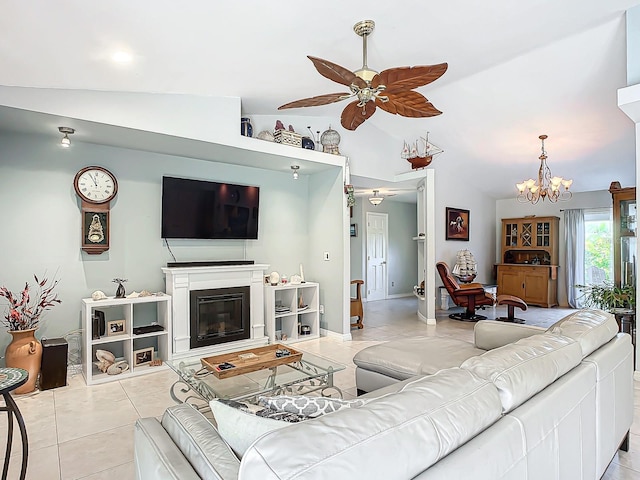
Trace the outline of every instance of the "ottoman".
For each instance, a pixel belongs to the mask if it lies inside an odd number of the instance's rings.
[[[486,351],[478,348],[471,343],[447,337],[419,337],[391,341],[365,348],[356,354],[353,360],[356,365],[356,384],[359,394],[372,391],[418,375],[429,375],[446,368],[458,367],[468,358],[482,354]]]

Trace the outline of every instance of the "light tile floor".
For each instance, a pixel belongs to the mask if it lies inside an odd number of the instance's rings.
[[[160,416],[167,407],[174,404],[168,392],[176,378],[172,371],[165,370],[154,374],[90,387],[86,386],[80,374],[70,377],[66,387],[15,397],[26,422],[29,438],[28,479],[49,480],[71,479],[100,480],[112,479],[125,480],[134,479],[133,456],[133,424],[138,417]],[[473,338],[473,324],[448,319],[450,311],[438,311],[437,326],[428,326],[421,322],[416,315],[416,300],[408,297],[400,299],[365,303],[365,328],[361,330],[352,329],[352,341],[342,342],[328,337],[297,343],[296,348],[322,356],[346,365],[346,370],[337,373],[335,383],[343,390],[345,398],[356,397],[355,366],[352,361],[354,355],[365,347],[393,339],[421,336],[446,336],[469,340]],[[620,452],[614,459],[603,478],[607,480],[619,480],[640,479],[640,421],[631,426],[631,444],[629,453]],[[529,324],[548,326],[571,311],[566,309],[547,309],[530,307],[528,311],[517,313]],[[15,431],[9,479],[17,479],[21,458],[19,435]],[[503,307],[485,309],[483,313],[490,318],[507,314]],[[640,380],[636,382],[636,418],[640,418]],[[0,415],[0,438],[6,438],[6,415]]]

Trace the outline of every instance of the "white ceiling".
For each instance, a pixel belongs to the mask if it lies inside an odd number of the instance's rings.
[[[359,20],[371,18],[377,25],[369,40],[368,66],[377,70],[398,66],[448,62],[450,68],[437,82],[419,89],[444,114],[426,119],[408,119],[379,111],[355,132],[340,131],[352,141],[376,142],[375,133],[383,132],[398,141],[398,155],[403,143],[430,131],[430,139],[445,150],[433,168],[450,168],[496,198],[514,196],[514,183],[537,174],[540,133],[549,135],[546,145],[552,173],[574,179],[574,191],[606,190],[613,179],[626,186],[635,184],[635,135],[633,122],[617,108],[617,89],[626,86],[625,10],[640,3],[636,0],[494,0],[485,3],[466,0],[399,0],[393,3],[371,0],[365,3],[330,0],[315,3],[287,0],[272,2],[253,0],[234,2],[148,0],[96,2],[77,0],[4,0],[0,26],[4,38],[0,45],[0,85],[241,97],[243,112],[250,115],[275,115],[279,105],[301,98],[347,90],[319,75],[305,55],[319,56],[353,70],[361,66],[362,43],[351,27]],[[338,118],[347,101],[326,106],[292,110],[291,114]],[[110,56],[119,49],[132,53],[133,61],[127,65],[114,64]]]

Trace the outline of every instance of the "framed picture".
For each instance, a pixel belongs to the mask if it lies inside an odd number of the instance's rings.
[[[469,218],[470,214],[469,210],[446,207],[446,240],[454,240],[469,241]]]
[[[353,237],[357,237],[357,224],[351,224],[350,227],[350,236]]]
[[[118,335],[126,333],[125,322],[124,318],[121,320],[116,320],[107,322],[107,336]]]
[[[134,366],[139,366],[151,363],[153,359],[154,353],[154,348],[152,347],[143,349],[137,350],[133,352],[134,357],[133,362]]]

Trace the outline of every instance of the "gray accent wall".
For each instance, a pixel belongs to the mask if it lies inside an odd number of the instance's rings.
[[[418,271],[417,243],[411,239],[417,235],[417,208],[415,203],[396,202],[387,197],[380,205],[374,206],[369,203],[366,197],[357,197],[351,222],[357,224],[358,236],[350,239],[351,269],[351,279],[362,279],[366,281],[366,212],[388,213],[388,221],[389,242],[388,251],[388,296],[412,294],[413,288],[417,283]],[[366,297],[366,283],[363,295]]]
[[[97,289],[114,296],[117,285],[111,281],[116,277],[127,278],[126,293],[134,291],[165,291],[165,283],[161,268],[173,260],[160,235],[161,201],[161,180],[164,175],[260,186],[259,240],[169,240],[170,246],[178,261],[224,260],[247,259],[270,265],[270,269],[289,275],[299,272],[300,263],[304,264],[306,280],[319,282],[327,313],[324,326],[342,333],[340,314],[344,297],[341,289],[344,273],[344,258],[340,251],[345,241],[341,167],[333,167],[312,175],[302,175],[294,182],[291,173],[85,143],[76,140],[70,149],[61,149],[58,140],[48,136],[0,133],[0,204],[4,210],[0,239],[0,285],[17,292],[36,274],[60,278],[58,293],[63,302],[46,313],[37,337],[58,337],[81,327],[81,301]],[[118,195],[111,203],[110,250],[100,255],[88,255],[80,250],[81,230],[80,202],[71,183],[77,171],[88,165],[101,165],[114,173],[119,183]],[[10,335],[0,329],[0,352],[10,342]],[[334,252],[331,262],[317,262],[325,250]],[[4,301],[0,300],[0,314],[5,315]]]

